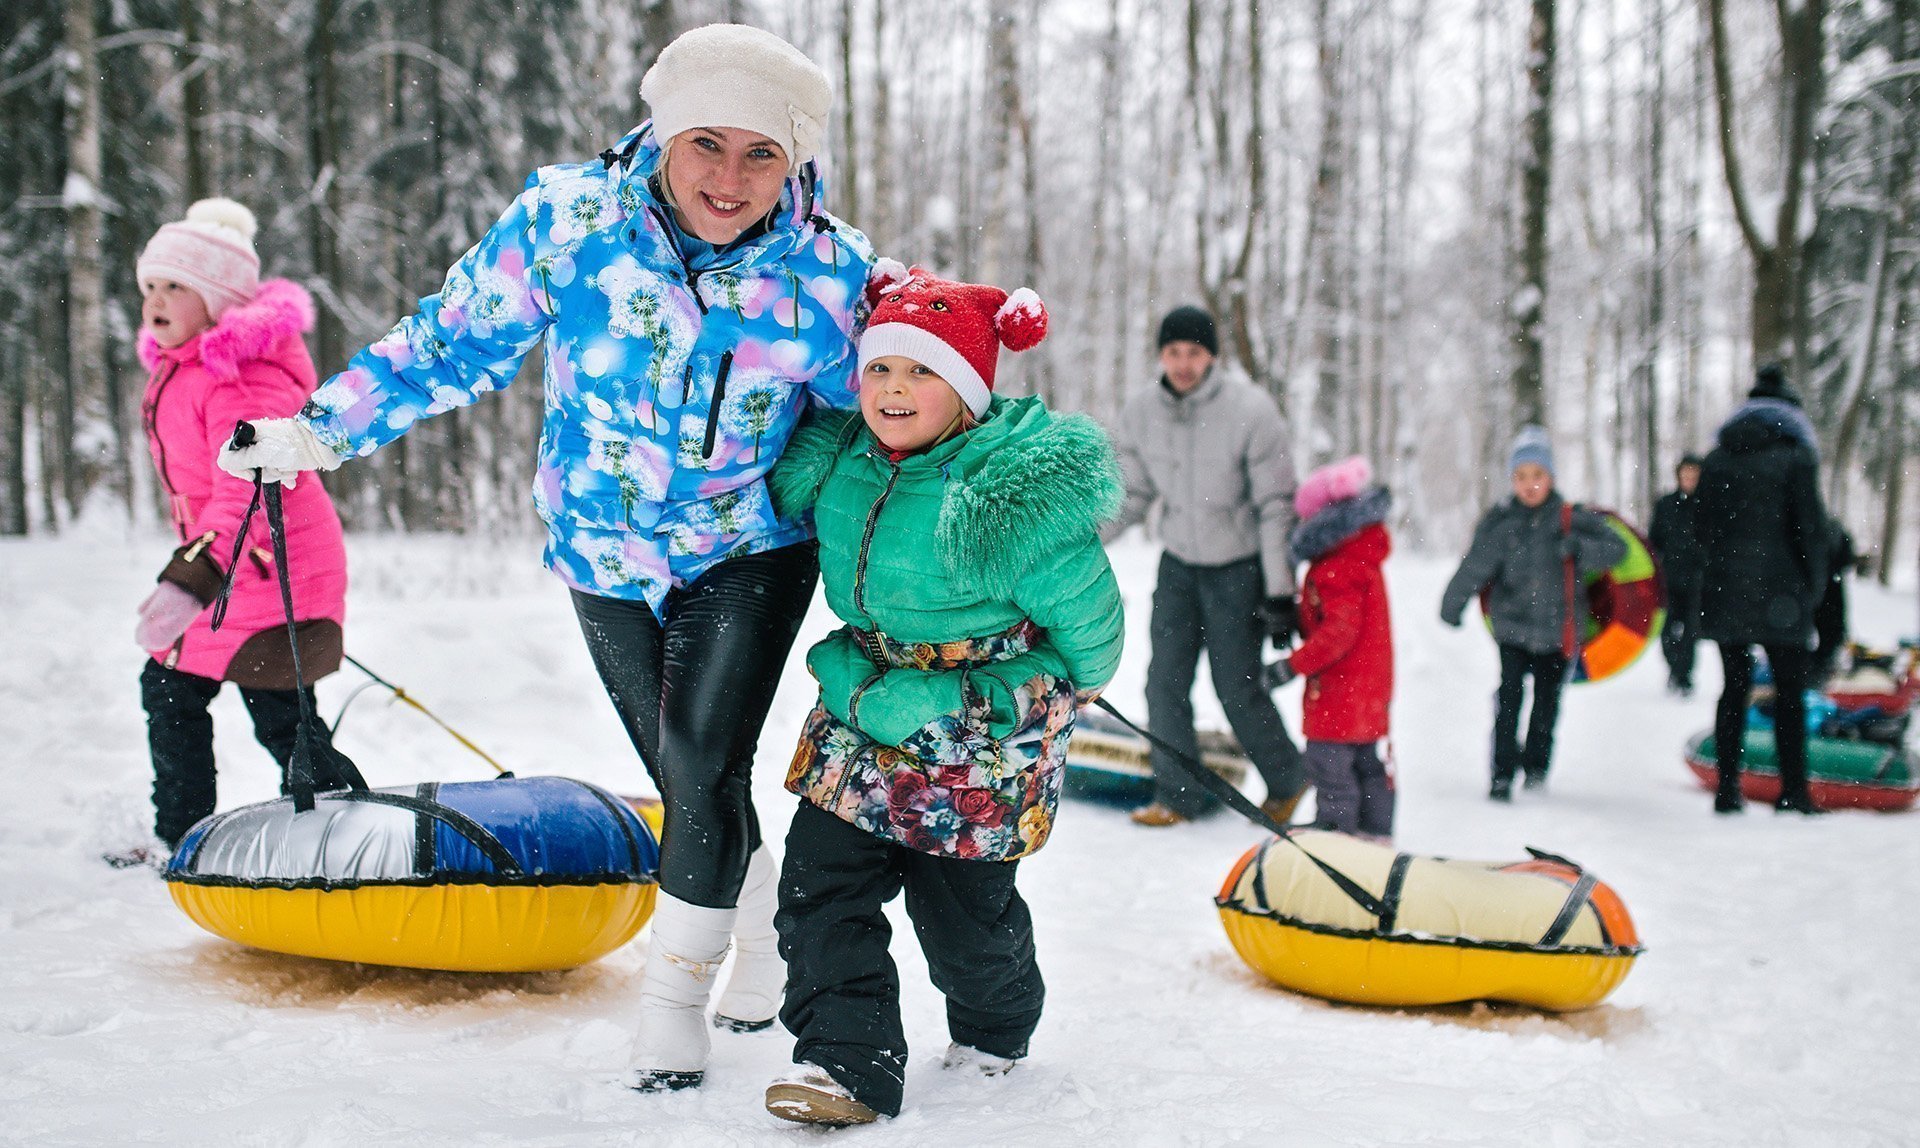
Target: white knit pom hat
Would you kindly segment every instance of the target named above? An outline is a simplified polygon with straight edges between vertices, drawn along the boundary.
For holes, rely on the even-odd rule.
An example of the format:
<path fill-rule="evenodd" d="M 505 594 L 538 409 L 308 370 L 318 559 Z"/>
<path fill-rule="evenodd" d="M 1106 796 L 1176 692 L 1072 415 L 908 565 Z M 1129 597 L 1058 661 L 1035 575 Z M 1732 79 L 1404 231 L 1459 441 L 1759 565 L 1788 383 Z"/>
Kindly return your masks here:
<path fill-rule="evenodd" d="M 651 108 L 655 139 L 663 144 L 682 132 L 698 127 L 727 127 L 757 132 L 782 145 L 793 172 L 819 152 L 834 94 L 826 73 L 800 50 L 778 36 L 758 28 L 736 24 L 712 24 L 688 31 L 667 45 L 642 79 L 641 95 Z"/>
<path fill-rule="evenodd" d="M 243 205 L 230 199 L 214 198 L 198 201 L 189 207 L 184 221 L 164 224 L 144 248 L 136 264 L 136 273 L 143 295 L 152 282 L 167 280 L 195 289 L 206 303 L 210 317 L 217 320 L 226 308 L 252 299 L 259 285 L 259 260 L 252 243 L 256 228 L 255 216 Z"/>

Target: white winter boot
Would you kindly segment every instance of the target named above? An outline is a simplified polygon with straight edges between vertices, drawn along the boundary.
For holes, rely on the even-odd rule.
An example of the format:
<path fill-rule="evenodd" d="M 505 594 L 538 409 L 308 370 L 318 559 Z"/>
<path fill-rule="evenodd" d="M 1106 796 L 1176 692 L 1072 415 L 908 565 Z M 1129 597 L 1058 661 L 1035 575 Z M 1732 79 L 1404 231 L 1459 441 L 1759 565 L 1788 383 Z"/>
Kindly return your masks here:
<path fill-rule="evenodd" d="M 696 1087 L 701 1083 L 711 1046 L 705 1009 L 717 974 L 726 955 L 736 911 L 697 906 L 660 891 L 652 920 L 649 955 L 641 995 L 642 1008 L 631 1062 L 633 1073 L 630 1088 L 648 1092 Z"/>
<path fill-rule="evenodd" d="M 778 906 L 778 866 L 768 845 L 763 843 L 750 857 L 746 878 L 740 893 L 733 931 L 734 960 L 726 987 L 717 1004 L 713 1025 L 738 1032 L 757 1032 L 770 1027 L 783 1002 L 787 970 L 778 952 L 774 916 Z"/>

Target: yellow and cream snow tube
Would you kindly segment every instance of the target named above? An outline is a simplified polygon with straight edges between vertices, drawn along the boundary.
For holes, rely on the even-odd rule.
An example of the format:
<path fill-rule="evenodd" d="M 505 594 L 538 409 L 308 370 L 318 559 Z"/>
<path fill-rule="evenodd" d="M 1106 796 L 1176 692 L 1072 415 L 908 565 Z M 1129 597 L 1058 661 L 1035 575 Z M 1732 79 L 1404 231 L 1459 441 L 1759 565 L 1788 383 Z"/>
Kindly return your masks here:
<path fill-rule="evenodd" d="M 1299 831 L 1288 841 L 1276 837 L 1247 851 L 1230 872 L 1216 901 L 1232 945 L 1251 966 L 1284 987 L 1326 999 L 1386 1006 L 1421 1006 L 1481 999 L 1509 1001 L 1561 1012 L 1592 1007 L 1607 997 L 1625 978 L 1642 949 L 1625 906 L 1614 892 L 1571 861 L 1531 849 L 1530 860 L 1509 863 L 1456 861 L 1413 856 L 1338 833 Z"/>
<path fill-rule="evenodd" d="M 188 831 L 164 873 L 173 899 L 192 920 L 214 934 L 249 946 L 308 957 L 452 971 L 516 972 L 570 968 L 595 960 L 631 940 L 650 917 L 656 896 L 657 836 L 643 809 L 586 783 L 555 776 L 319 793 L 310 811 L 297 812 L 290 797 L 212 815 Z"/>

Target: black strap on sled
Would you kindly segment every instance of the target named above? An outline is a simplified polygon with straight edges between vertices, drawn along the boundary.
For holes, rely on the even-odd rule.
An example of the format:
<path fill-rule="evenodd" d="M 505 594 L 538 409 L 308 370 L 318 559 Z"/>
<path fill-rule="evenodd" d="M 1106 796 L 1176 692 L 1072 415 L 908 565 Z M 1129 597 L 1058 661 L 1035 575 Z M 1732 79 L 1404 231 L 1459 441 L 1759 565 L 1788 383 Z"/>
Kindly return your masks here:
<path fill-rule="evenodd" d="M 313 707 L 313 699 L 304 679 L 288 569 L 281 483 L 263 483 L 260 470 L 254 470 L 253 495 L 237 530 L 233 555 L 210 622 L 216 631 L 223 623 L 252 520 L 264 503 L 272 546 L 274 563 L 289 638 L 300 717 L 293 754 L 287 769 L 288 787 L 298 813 L 312 811 L 316 791 L 347 789 L 366 791 L 369 787 L 353 762 L 333 746 Z M 256 429 L 245 420 L 237 423 L 230 445 L 235 450 L 254 444 Z"/>
<path fill-rule="evenodd" d="M 1588 905 L 1592 891 L 1599 882 L 1597 878 L 1569 858 L 1532 847 L 1527 847 L 1527 852 L 1536 859 L 1561 864 L 1573 870 L 1578 876 L 1560 909 L 1538 943 L 1542 947 L 1556 946 L 1562 941 L 1577 919 L 1580 911 Z M 1603 939 L 1610 944 L 1612 939 L 1604 937 L 1605 929 L 1602 925 Z"/>
<path fill-rule="evenodd" d="M 1378 922 L 1383 932 L 1390 928 L 1388 912 L 1381 902 L 1357 882 L 1308 850 L 1294 838 L 1292 828 L 1270 817 L 1229 782 L 1215 773 L 1202 762 L 1165 742 L 1129 719 L 1102 697 L 1093 703 L 1176 762 L 1194 781 L 1237 813 L 1294 846 L 1347 896 Z"/>
<path fill-rule="evenodd" d="M 1391 934 L 1397 922 L 1397 915 L 1401 904 L 1405 882 L 1413 857 L 1406 853 L 1397 853 L 1391 863 L 1381 899 L 1382 909 L 1379 919 L 1379 933 Z"/>

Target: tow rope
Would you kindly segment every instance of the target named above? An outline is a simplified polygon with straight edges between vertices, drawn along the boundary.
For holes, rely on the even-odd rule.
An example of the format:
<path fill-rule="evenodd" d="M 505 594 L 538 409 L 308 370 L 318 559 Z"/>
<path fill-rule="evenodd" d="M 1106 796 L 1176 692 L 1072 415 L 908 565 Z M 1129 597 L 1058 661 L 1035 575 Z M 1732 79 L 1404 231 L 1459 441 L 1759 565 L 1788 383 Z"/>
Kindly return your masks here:
<path fill-rule="evenodd" d="M 264 483 L 260 469 L 254 470 L 254 492 L 236 533 L 235 548 L 214 608 L 210 626 L 216 631 L 223 624 L 251 521 L 264 502 L 277 577 L 290 644 L 299 717 L 294 749 L 287 770 L 287 787 L 298 813 L 312 811 L 316 791 L 347 789 L 366 791 L 369 787 L 353 762 L 330 744 L 325 727 L 314 711 L 310 687 L 305 684 L 288 570 L 281 483 Z M 253 444 L 256 438 L 255 428 L 244 420 L 237 423 L 230 445 L 236 450 Z"/>

